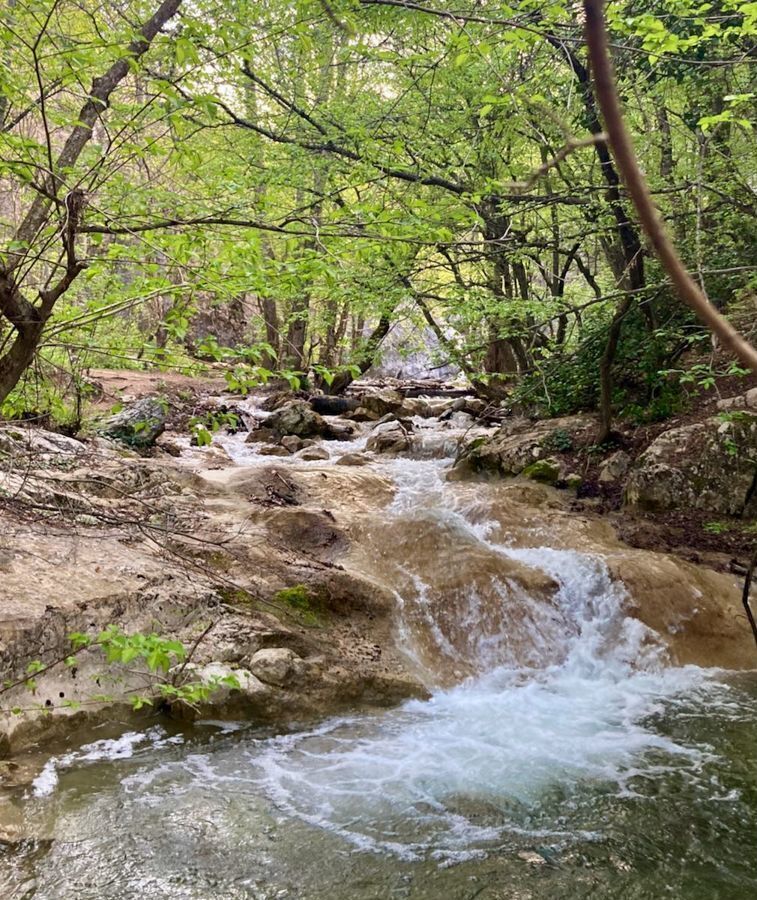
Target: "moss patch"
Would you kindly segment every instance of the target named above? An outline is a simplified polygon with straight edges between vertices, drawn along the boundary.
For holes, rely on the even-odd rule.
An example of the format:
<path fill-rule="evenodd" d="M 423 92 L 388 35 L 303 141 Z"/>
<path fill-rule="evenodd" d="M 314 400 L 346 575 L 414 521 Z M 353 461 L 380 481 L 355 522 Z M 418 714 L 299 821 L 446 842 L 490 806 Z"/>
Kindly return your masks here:
<path fill-rule="evenodd" d="M 554 484 L 559 479 L 559 463 L 553 459 L 541 459 L 527 466 L 523 469 L 522 474 L 529 479 L 544 483 Z"/>

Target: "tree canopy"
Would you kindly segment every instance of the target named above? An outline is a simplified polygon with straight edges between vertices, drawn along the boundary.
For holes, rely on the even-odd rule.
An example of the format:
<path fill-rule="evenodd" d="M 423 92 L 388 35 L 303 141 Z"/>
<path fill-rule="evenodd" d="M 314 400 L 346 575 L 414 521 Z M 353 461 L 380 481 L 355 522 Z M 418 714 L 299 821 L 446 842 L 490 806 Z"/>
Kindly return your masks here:
<path fill-rule="evenodd" d="M 587 59 L 581 4 L 566 0 L 415 2 L 408 0 L 272 0 L 254 3 L 33 0 L 9 0 L 0 15 L 3 61 L 0 77 L 0 394 L 5 414 L 19 414 L 64 385 L 80 388 L 82 374 L 95 365 L 197 366 L 197 360 L 227 361 L 229 384 L 243 391 L 275 375 L 337 391 L 375 362 L 387 335 L 398 328 L 433 337 L 437 364 L 457 365 L 485 397 L 514 396 L 553 413 L 600 406 L 606 433 L 614 410 L 641 417 L 669 414 L 677 402 L 681 374 L 707 382 L 711 370 L 685 371 L 687 354 L 711 339 L 673 295 L 667 276 L 648 247 L 607 142 Z M 757 3 L 740 0 L 612 0 L 605 9 L 622 107 L 653 197 L 695 279 L 712 302 L 748 331 L 754 319 L 757 188 L 754 73 L 757 62 Z M 206 321 L 242 321 L 232 342 Z"/>

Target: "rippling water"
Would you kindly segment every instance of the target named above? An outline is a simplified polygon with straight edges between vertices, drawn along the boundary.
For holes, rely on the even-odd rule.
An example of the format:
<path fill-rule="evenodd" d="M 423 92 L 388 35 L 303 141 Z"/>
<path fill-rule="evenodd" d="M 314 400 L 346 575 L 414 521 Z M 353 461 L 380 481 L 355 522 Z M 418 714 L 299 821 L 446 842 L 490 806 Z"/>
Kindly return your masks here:
<path fill-rule="evenodd" d="M 183 735 L 157 726 L 146 733 L 104 738 L 48 762 L 31 791 L 9 798 L 26 840 L 0 848 L 0 896 L 14 898 L 288 898 L 350 900 L 373 898 L 608 898 L 748 899 L 757 896 L 757 677 L 667 666 L 655 635 L 625 613 L 625 595 L 596 557 L 547 547 L 516 548 L 494 538 L 494 526 L 459 503 L 439 476 L 439 463 L 427 461 L 384 463 L 399 488 L 387 522 L 389 528 L 450 529 L 489 559 L 537 568 L 557 586 L 550 608 L 518 619 L 518 646 L 509 639 L 515 620 L 487 609 L 528 604 L 498 572 L 465 587 L 464 636 L 446 626 L 444 597 L 430 600 L 433 586 L 411 547 L 397 568 L 409 591 L 399 597 L 404 639 L 411 654 L 421 627 L 442 660 L 458 654 L 478 663 L 476 673 L 461 683 L 392 711 L 343 717 L 283 735 L 208 722 Z"/>

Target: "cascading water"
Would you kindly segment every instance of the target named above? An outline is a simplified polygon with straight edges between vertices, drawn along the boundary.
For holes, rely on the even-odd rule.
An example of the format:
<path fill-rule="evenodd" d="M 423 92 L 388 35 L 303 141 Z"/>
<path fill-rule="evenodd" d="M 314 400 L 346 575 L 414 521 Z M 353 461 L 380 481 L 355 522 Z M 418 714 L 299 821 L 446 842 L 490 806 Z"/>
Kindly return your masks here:
<path fill-rule="evenodd" d="M 483 545 L 486 551 L 545 572 L 557 584 L 551 607 L 518 592 L 503 578 L 491 577 L 484 597 L 474 585 L 465 585 L 452 617 L 428 598 L 432 589 L 406 560 L 401 568 L 413 584 L 411 595 L 399 596 L 400 629 L 409 653 L 423 666 L 415 643 L 420 630 L 445 666 L 463 659 L 477 671 L 462 684 L 435 693 L 429 702 L 414 701 L 385 716 L 336 720 L 314 730 L 255 743 L 248 751 L 249 779 L 269 795 L 278 808 L 338 834 L 360 848 L 394 853 L 402 857 L 459 860 L 503 840 L 510 833 L 565 839 L 565 826 L 533 813 L 544 795 L 557 789 L 565 802 L 587 788 L 624 792 L 664 755 L 668 766 L 698 768 L 704 754 L 660 735 L 644 721 L 680 695 L 708 691 L 708 673 L 696 668 L 664 668 L 664 648 L 644 625 L 626 615 L 623 586 L 613 583 L 602 560 L 575 552 L 542 547 L 518 549 L 492 541 L 493 522 L 471 522 L 442 477 L 443 463 L 403 459 L 383 463 L 399 488 L 382 529 L 393 535 L 403 521 L 428 533 L 453 528 L 456 539 Z M 508 605 L 517 608 L 517 620 L 501 613 Z M 658 757 L 654 764 L 645 758 L 653 751 Z"/>
<path fill-rule="evenodd" d="M 203 736 L 130 735 L 114 744 L 109 763 L 107 741 L 49 764 L 38 783 L 30 814 L 49 821 L 58 841 L 28 877 L 7 882 L 21 898 L 115 897 L 272 898 L 497 898 L 745 898 L 755 896 L 757 878 L 740 843 L 753 839 L 757 810 L 753 776 L 738 761 L 744 749 L 753 762 L 757 697 L 754 682 L 726 683 L 713 671 L 666 666 L 662 645 L 653 632 L 626 614 L 627 597 L 598 556 L 540 545 L 550 539 L 534 525 L 528 540 L 512 540 L 480 493 L 444 482 L 445 460 L 419 457 L 377 461 L 374 466 L 397 486 L 393 503 L 361 528 L 364 552 L 352 561 L 397 592 L 399 638 L 430 685 L 439 684 L 428 701 L 412 701 L 393 711 L 337 718 L 305 731 L 272 735 L 245 728 L 233 733 L 208 722 Z M 226 450 L 242 465 L 269 464 L 237 439 L 226 439 Z M 72 846 L 62 839 L 63 833 L 80 835 Z"/>

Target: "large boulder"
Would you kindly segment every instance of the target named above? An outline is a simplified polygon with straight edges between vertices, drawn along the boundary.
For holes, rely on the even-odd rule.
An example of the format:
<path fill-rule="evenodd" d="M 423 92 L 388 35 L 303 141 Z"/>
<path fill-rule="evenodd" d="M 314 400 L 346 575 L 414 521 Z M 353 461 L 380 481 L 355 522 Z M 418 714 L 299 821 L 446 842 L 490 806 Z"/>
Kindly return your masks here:
<path fill-rule="evenodd" d="M 265 421 L 265 427 L 279 436 L 293 435 L 303 438 L 330 435 L 330 429 L 324 418 L 314 411 L 308 402 L 301 400 L 292 400 L 269 415 Z"/>
<path fill-rule="evenodd" d="M 154 397 L 146 397 L 129 404 L 101 424 L 98 430 L 100 434 L 139 449 L 143 449 L 152 446 L 165 429 L 167 417 L 166 403 Z"/>
<path fill-rule="evenodd" d="M 757 497 L 754 488 L 757 475 L 757 414 L 742 411 L 667 431 L 660 435 L 636 461 L 626 482 L 625 499 L 627 505 L 653 511 L 693 508 L 728 515 L 757 515 Z"/>
<path fill-rule="evenodd" d="M 588 416 L 573 416 L 534 422 L 525 419 L 509 420 L 490 438 L 477 438 L 468 445 L 455 469 L 455 478 L 467 472 L 489 471 L 508 476 L 518 475 L 535 463 L 549 458 L 557 451 L 566 451 L 585 444 L 591 440 L 596 430 L 596 421 Z"/>

